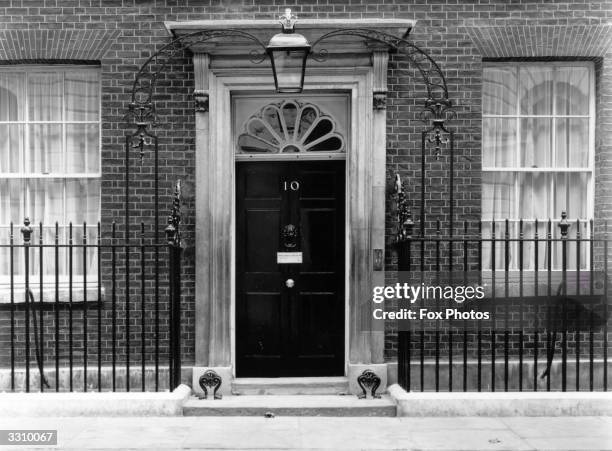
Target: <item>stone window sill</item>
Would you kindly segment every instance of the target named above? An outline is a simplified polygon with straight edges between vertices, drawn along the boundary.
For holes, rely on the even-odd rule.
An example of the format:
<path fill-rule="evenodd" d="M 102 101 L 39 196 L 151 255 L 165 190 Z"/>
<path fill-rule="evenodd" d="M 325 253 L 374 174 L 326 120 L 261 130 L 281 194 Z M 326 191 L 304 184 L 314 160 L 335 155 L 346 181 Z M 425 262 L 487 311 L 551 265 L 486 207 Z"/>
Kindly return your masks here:
<path fill-rule="evenodd" d="M 60 282 L 56 290 L 55 284 L 47 283 L 43 283 L 42 290 L 42 302 L 46 305 L 52 305 L 56 303 L 64 304 L 75 303 L 92 302 L 103 301 L 105 296 L 105 291 L 104 286 L 100 287 L 100 293 L 98 293 L 98 285 L 97 281 L 92 281 L 87 283 L 87 287 L 81 282 L 79 283 L 73 282 L 71 288 L 69 283 L 65 282 Z M 26 303 L 25 287 L 25 283 L 21 282 L 14 282 L 12 290 L 10 284 L 0 283 L 0 307 L 10 306 L 11 303 L 22 305 Z M 40 304 L 41 300 L 41 289 L 37 280 L 35 283 L 31 282 L 29 287 L 34 299 L 33 304 Z"/>

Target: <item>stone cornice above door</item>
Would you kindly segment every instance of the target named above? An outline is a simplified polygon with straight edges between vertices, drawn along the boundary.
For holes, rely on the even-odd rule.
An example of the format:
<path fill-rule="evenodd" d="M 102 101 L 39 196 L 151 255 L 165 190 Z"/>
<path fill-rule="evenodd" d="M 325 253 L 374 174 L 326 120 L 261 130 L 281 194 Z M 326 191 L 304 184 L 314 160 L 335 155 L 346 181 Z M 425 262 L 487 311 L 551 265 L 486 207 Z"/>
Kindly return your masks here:
<path fill-rule="evenodd" d="M 300 18 L 296 26 L 296 31 L 305 36 L 312 44 L 321 36 L 333 30 L 344 29 L 365 29 L 379 31 L 402 38 L 416 25 L 416 20 L 408 19 L 305 19 Z M 273 35 L 281 32 L 280 23 L 275 20 L 198 20 L 194 21 L 165 22 L 165 27 L 173 37 L 179 37 L 200 31 L 211 30 L 225 30 L 234 29 L 251 34 L 257 38 L 265 45 Z M 359 36 L 344 35 L 331 38 L 320 44 L 320 48 L 328 52 L 324 61 L 316 61 L 311 58 L 309 64 L 316 66 L 353 66 L 371 65 L 371 55 L 373 51 L 387 47 L 383 44 L 374 44 Z M 237 36 L 218 38 L 188 45 L 194 53 L 208 53 L 211 57 L 211 67 L 256 67 L 251 54 L 252 50 L 261 51 L 253 41 Z"/>

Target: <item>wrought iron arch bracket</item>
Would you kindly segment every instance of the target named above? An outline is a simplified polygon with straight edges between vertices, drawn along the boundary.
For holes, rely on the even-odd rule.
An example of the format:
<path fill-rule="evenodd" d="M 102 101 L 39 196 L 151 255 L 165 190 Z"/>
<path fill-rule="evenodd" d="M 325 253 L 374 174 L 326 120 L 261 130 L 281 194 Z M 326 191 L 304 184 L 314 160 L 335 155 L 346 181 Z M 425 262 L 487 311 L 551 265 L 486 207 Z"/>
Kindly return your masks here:
<path fill-rule="evenodd" d="M 443 145 L 449 148 L 449 228 L 449 235 L 453 236 L 454 201 L 453 196 L 454 148 L 454 133 L 445 126 L 457 116 L 449 97 L 448 88 L 445 76 L 439 65 L 427 52 L 404 37 L 400 38 L 378 30 L 366 29 L 341 29 L 329 32 L 323 35 L 312 44 L 312 57 L 318 61 L 324 60 L 328 53 L 325 49 L 320 49 L 320 43 L 328 39 L 341 36 L 354 36 L 361 37 L 371 42 L 386 45 L 391 51 L 405 56 L 419 73 L 426 88 L 427 96 L 418 117 L 428 126 L 422 133 L 421 148 L 421 196 L 420 233 L 423 238 L 426 232 L 425 226 L 426 202 L 426 150 L 428 142 L 433 147 L 435 158 L 439 159 Z M 396 192 L 398 212 L 397 211 L 398 227 L 397 241 L 402 242 L 410 238 L 415 224 L 409 210 L 405 191 L 400 179 Z"/>
<path fill-rule="evenodd" d="M 455 115 L 452 103 L 449 98 L 447 85 L 445 76 L 438 63 L 424 50 L 410 41 L 378 30 L 363 28 L 341 29 L 332 31 L 322 35 L 312 44 L 311 57 L 317 61 L 324 61 L 329 53 L 326 49 L 320 48 L 320 44 L 326 40 L 341 36 L 354 36 L 363 38 L 368 41 L 385 45 L 393 52 L 403 54 L 416 68 L 420 74 L 427 91 L 427 97 L 424 103 L 424 108 L 420 114 L 420 118 L 426 122 L 430 120 L 443 122 L 451 120 Z"/>
<path fill-rule="evenodd" d="M 252 41 L 256 47 L 251 53 L 251 61 L 255 63 L 261 63 L 267 58 L 266 47 L 256 36 L 238 29 L 229 29 L 225 30 L 202 30 L 181 36 L 164 45 L 145 61 L 138 71 L 132 86 L 130 103 L 126 119 L 136 124 L 139 130 L 145 129 L 150 126 L 154 127 L 159 123 L 153 99 L 156 85 L 159 78 L 166 70 L 171 63 L 190 46 L 207 42 L 216 38 L 237 37 Z"/>
<path fill-rule="evenodd" d="M 251 62 L 260 63 L 267 59 L 266 45 L 254 35 L 239 29 L 228 29 L 226 30 L 203 30 L 187 34 L 176 38 L 162 47 L 146 60 L 137 73 L 132 86 L 131 99 L 126 119 L 133 121 L 141 130 L 159 123 L 153 99 L 155 88 L 158 80 L 175 58 L 190 46 L 206 42 L 216 38 L 237 37 L 247 39 L 255 44 L 255 48 L 251 53 Z M 312 46 L 310 57 L 317 61 L 325 60 L 328 52 L 319 45 L 329 39 L 341 36 L 353 36 L 360 37 L 370 42 L 387 45 L 393 52 L 401 52 L 418 70 L 428 92 L 421 115 L 422 120 L 446 121 L 454 117 L 453 105 L 449 98 L 446 80 L 441 68 L 428 53 L 410 41 L 379 30 L 363 28 L 339 29 L 324 34 L 315 40 Z"/>

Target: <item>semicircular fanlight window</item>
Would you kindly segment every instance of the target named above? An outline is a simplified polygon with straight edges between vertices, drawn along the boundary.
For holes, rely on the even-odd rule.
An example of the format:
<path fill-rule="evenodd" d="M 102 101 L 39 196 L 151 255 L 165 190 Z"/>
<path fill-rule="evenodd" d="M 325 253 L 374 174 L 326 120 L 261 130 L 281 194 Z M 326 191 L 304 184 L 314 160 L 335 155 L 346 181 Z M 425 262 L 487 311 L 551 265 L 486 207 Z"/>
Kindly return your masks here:
<path fill-rule="evenodd" d="M 340 153 L 345 152 L 345 139 L 337 130 L 336 122 L 333 117 L 322 112 L 316 105 L 308 103 L 302 103 L 296 100 L 288 100 L 281 102 L 264 106 L 258 113 L 252 116 L 246 121 L 243 132 L 238 136 L 237 145 L 239 154 L 291 153 L 318 152 Z"/>

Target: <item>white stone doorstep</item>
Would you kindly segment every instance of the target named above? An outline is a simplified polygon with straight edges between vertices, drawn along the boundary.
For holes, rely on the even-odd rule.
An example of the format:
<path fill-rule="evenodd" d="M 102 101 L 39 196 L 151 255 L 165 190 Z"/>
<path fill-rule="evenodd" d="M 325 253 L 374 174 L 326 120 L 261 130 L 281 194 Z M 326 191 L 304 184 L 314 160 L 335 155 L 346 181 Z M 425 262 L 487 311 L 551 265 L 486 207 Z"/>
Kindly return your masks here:
<path fill-rule="evenodd" d="M 77 417 L 81 416 L 94 417 L 102 416 L 106 417 L 129 416 L 181 416 L 183 412 L 183 406 L 191 395 L 191 387 L 182 384 L 172 392 L 99 392 L 79 393 L 75 392 L 63 393 L 50 392 L 40 393 L 0 393 L 0 417 Z"/>
<path fill-rule="evenodd" d="M 431 417 L 476 416 L 505 417 L 518 416 L 612 416 L 612 392 L 431 392 L 407 392 L 397 384 L 388 387 L 388 393 L 397 405 L 397 416 L 410 417 Z"/>

